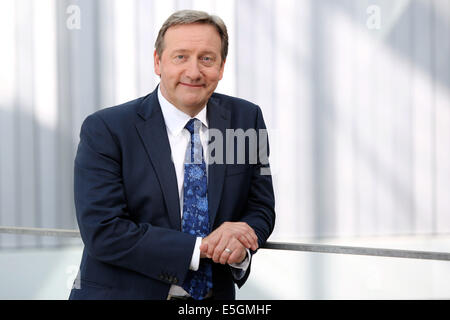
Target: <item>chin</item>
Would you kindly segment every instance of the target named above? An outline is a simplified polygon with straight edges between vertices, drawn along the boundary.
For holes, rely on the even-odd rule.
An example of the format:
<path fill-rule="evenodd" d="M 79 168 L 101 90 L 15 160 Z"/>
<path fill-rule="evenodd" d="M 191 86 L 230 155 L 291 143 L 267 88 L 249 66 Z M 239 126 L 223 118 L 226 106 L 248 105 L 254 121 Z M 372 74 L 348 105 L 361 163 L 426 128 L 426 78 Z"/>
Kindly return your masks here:
<path fill-rule="evenodd" d="M 189 95 L 183 98 L 182 101 L 185 106 L 195 107 L 199 107 L 200 105 L 205 104 L 207 103 L 207 99 L 205 102 L 205 96 Z"/>
<path fill-rule="evenodd" d="M 183 100 L 183 105 L 190 109 L 194 109 L 204 107 L 202 106 L 206 105 L 206 101 L 204 104 L 201 100 L 192 100 L 188 99 L 190 100 Z"/>

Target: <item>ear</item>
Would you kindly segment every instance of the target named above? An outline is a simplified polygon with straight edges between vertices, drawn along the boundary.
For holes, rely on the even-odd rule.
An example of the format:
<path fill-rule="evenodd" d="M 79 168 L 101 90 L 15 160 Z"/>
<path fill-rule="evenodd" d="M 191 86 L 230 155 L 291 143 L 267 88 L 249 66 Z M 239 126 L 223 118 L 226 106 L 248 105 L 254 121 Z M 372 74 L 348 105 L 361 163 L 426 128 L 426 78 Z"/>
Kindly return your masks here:
<path fill-rule="evenodd" d="M 160 65 L 161 61 L 159 55 L 158 56 L 156 49 L 154 52 L 154 70 L 155 74 L 161 77 Z"/>
<path fill-rule="evenodd" d="M 224 72 L 224 68 L 225 66 L 226 60 L 224 60 L 221 65 L 219 73 L 219 80 L 222 80 Z"/>

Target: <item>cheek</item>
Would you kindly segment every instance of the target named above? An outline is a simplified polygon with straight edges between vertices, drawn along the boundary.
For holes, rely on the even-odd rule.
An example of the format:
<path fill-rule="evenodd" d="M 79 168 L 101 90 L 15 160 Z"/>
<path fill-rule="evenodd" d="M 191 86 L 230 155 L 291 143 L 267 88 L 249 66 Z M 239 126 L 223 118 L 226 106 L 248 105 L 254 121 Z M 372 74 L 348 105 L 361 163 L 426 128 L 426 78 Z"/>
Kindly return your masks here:
<path fill-rule="evenodd" d="M 180 78 L 180 73 L 176 68 L 172 68 L 169 66 L 164 66 L 164 68 L 161 68 L 162 74 L 162 78 L 164 78 L 164 81 L 170 82 L 171 83 L 178 82 Z"/>
<path fill-rule="evenodd" d="M 222 76 L 220 70 L 209 70 L 205 73 L 205 77 L 209 80 L 207 81 L 214 83 L 220 81 Z"/>

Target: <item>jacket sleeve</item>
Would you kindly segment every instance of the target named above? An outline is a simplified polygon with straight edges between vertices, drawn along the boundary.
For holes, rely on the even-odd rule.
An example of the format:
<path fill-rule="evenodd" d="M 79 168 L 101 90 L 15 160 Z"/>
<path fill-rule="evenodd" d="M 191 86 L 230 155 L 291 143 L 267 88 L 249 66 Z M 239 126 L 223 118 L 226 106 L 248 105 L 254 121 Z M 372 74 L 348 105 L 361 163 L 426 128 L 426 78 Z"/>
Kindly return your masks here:
<path fill-rule="evenodd" d="M 258 238 L 258 243 L 259 247 L 263 246 L 273 231 L 275 224 L 275 200 L 272 181 L 272 177 L 270 173 L 270 167 L 268 159 L 269 155 L 269 145 L 267 131 L 261 111 L 257 106 L 256 122 L 255 127 L 258 133 L 257 163 L 253 166 L 251 180 L 246 208 L 241 221 L 246 223 L 253 228 Z M 243 278 L 235 281 L 240 288 L 246 281 L 249 275 L 251 263 Z M 251 251 L 252 256 L 257 252 Z"/>
<path fill-rule="evenodd" d="M 106 124 L 99 114 L 93 114 L 86 119 L 81 127 L 80 140 L 74 166 L 74 196 L 77 219 L 82 239 L 89 254 L 93 257 L 105 263 L 125 268 L 152 278 L 173 284 L 179 284 L 183 282 L 188 271 L 196 239 L 194 236 L 175 230 L 157 227 L 147 223 L 138 223 L 132 220 L 132 215 L 128 210 L 124 189 L 121 167 L 121 151 L 120 144 L 114 138 Z M 162 208 L 157 210 L 166 210 Z"/>

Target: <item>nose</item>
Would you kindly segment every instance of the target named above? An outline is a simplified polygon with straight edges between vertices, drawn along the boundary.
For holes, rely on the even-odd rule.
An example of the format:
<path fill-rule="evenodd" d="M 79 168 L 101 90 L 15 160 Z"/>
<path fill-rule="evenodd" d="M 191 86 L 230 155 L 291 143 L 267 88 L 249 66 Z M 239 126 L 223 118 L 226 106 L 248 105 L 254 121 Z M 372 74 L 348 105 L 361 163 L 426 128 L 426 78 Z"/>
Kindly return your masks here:
<path fill-rule="evenodd" d="M 198 65 L 198 61 L 197 61 L 193 59 L 193 60 L 189 62 L 186 69 L 185 74 L 191 81 L 197 81 L 201 79 L 201 73 Z"/>

